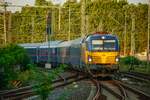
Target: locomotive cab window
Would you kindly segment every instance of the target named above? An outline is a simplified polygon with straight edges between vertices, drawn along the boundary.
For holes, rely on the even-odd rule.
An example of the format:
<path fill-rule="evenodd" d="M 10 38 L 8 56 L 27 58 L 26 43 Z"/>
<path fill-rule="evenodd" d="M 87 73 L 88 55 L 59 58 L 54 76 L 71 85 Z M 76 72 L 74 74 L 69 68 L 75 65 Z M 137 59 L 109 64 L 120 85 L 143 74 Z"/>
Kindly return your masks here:
<path fill-rule="evenodd" d="M 91 50 L 94 51 L 103 51 L 101 50 L 108 51 L 114 51 L 115 49 L 116 40 L 92 40 L 91 45 Z"/>
<path fill-rule="evenodd" d="M 115 40 L 104 40 L 104 50 L 115 50 Z"/>
<path fill-rule="evenodd" d="M 103 40 L 92 40 L 92 50 L 103 50 Z"/>

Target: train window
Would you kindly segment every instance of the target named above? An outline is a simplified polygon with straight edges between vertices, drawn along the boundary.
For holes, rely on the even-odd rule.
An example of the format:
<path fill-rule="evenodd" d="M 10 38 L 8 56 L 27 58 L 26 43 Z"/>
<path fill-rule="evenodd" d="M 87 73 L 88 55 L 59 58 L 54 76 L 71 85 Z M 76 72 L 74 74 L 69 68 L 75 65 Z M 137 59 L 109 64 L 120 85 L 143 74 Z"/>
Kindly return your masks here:
<path fill-rule="evenodd" d="M 40 56 L 46 56 L 48 54 L 48 50 L 46 49 L 41 48 L 40 51 Z"/>
<path fill-rule="evenodd" d="M 92 40 L 92 44 L 94 45 L 95 44 L 103 44 L 103 40 Z"/>
<path fill-rule="evenodd" d="M 52 54 L 55 55 L 55 48 L 52 48 Z"/>
<path fill-rule="evenodd" d="M 27 52 L 32 55 L 36 54 L 36 49 L 34 48 L 30 48 L 32 49 L 27 49 Z"/>
<path fill-rule="evenodd" d="M 104 40 L 104 50 L 115 50 L 115 40 Z"/>

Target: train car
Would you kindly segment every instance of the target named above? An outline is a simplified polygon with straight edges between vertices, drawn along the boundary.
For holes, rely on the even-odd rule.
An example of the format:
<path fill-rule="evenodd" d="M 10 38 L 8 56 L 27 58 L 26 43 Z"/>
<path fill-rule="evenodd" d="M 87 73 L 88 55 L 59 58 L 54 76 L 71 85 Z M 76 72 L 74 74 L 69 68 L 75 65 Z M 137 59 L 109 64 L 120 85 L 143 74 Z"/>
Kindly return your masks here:
<path fill-rule="evenodd" d="M 60 43 L 56 46 L 57 50 L 57 63 L 60 64 L 69 64 L 69 61 L 70 57 L 69 59 L 70 55 L 69 50 L 70 52 L 71 41 L 64 41 Z"/>
<path fill-rule="evenodd" d="M 44 43 L 33 45 L 28 46 L 22 45 L 23 46 L 26 48 L 33 61 L 39 63 L 44 63 L 48 62 L 48 54 L 50 58 L 50 63 L 55 66 L 59 65 L 60 64 L 67 64 L 71 67 L 75 69 L 82 70 L 86 70 L 84 71 L 90 70 L 94 70 L 101 71 L 105 70 L 110 71 L 114 71 L 118 70 L 119 53 L 119 49 L 118 38 L 114 35 L 107 33 L 96 32 L 86 36 L 86 37 L 73 40 L 69 41 L 49 41 L 50 43 L 50 47 L 48 47 L 48 43 Z M 49 54 L 48 51 L 48 50 L 50 50 Z"/>
<path fill-rule="evenodd" d="M 83 38 L 79 38 L 74 40 L 73 40 L 70 47 L 69 54 L 70 54 L 69 57 L 69 63 L 74 69 L 83 70 L 83 66 L 81 65 L 83 61 L 81 58 L 83 54 L 82 49 L 82 42 Z"/>
<path fill-rule="evenodd" d="M 39 61 L 38 50 L 39 52 L 39 46 L 42 44 L 40 43 L 27 43 L 23 44 L 19 44 L 19 46 L 25 47 L 24 48 L 26 51 L 28 55 L 32 60 L 33 63 L 38 63 Z"/>
<path fill-rule="evenodd" d="M 50 45 L 48 47 L 48 42 L 38 43 L 30 43 L 20 44 L 18 45 L 24 47 L 24 48 L 27 52 L 33 63 L 42 64 L 42 65 L 48 62 L 52 63 L 53 67 L 55 63 L 56 65 L 57 52 L 57 48 L 54 47 L 58 44 L 60 44 L 58 43 L 62 41 L 49 41 Z M 49 60 L 51 61 L 48 61 L 48 53 L 50 58 Z"/>
<path fill-rule="evenodd" d="M 39 47 L 39 54 L 38 55 L 39 59 L 39 63 L 41 63 L 46 64 L 44 63 L 50 62 L 53 66 L 55 66 L 57 59 L 56 61 L 57 55 L 57 50 L 56 46 L 62 41 L 49 41 L 50 44 L 47 43 L 49 42 L 46 42 L 42 43 Z M 48 60 L 48 54 L 49 56 L 49 61 Z"/>

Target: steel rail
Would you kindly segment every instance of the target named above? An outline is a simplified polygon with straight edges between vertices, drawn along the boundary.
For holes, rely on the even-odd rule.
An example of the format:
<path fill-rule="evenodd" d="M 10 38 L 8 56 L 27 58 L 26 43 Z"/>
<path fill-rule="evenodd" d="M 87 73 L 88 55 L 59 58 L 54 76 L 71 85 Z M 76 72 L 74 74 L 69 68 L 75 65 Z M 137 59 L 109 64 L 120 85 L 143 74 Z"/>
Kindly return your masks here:
<path fill-rule="evenodd" d="M 85 74 L 90 74 L 88 75 L 91 78 L 91 80 L 95 85 L 96 86 L 96 93 L 92 100 L 103 100 L 104 98 L 103 98 L 103 95 L 101 94 L 101 85 L 100 82 L 97 79 L 94 79 L 94 78 L 97 78 L 97 75 L 93 74 L 89 68 L 87 67 L 87 72 Z M 89 75 L 90 75 L 90 76 Z"/>
<path fill-rule="evenodd" d="M 122 94 L 123 100 L 126 100 L 127 96 L 128 97 L 124 87 L 121 85 L 120 84 L 118 81 L 114 80 L 113 79 L 113 84 L 117 86 L 121 93 Z"/>
<path fill-rule="evenodd" d="M 13 100 L 20 99 L 31 96 L 36 95 L 36 90 L 33 90 L 33 87 L 36 85 L 32 86 L 28 86 L 17 89 L 10 90 L 2 92 L 1 90 L 0 95 L 0 99 L 2 100 L 9 99 Z M 74 82 L 80 81 L 81 80 L 86 79 L 86 76 L 79 76 L 81 77 L 75 76 L 70 76 L 72 77 L 67 77 L 66 80 L 66 82 L 64 82 L 64 79 L 60 79 L 60 80 L 53 81 L 54 83 L 52 85 L 52 89 L 54 89 L 64 86 L 68 85 Z"/>
<path fill-rule="evenodd" d="M 96 94 L 93 98 L 93 100 L 99 100 L 100 94 L 100 85 L 98 81 L 94 79 L 92 79 L 92 81 L 95 85 L 97 89 L 96 92 Z"/>
<path fill-rule="evenodd" d="M 125 98 L 126 95 L 124 94 L 124 90 L 122 89 L 117 85 L 111 82 L 112 83 L 108 82 L 106 82 L 108 83 L 115 86 L 115 87 L 119 89 L 120 93 L 117 92 L 113 89 L 109 87 L 111 86 L 107 86 L 103 84 L 101 84 L 102 88 L 103 88 L 107 90 L 109 92 L 114 96 L 120 100 L 125 100 L 126 96 Z"/>
<path fill-rule="evenodd" d="M 136 72 L 122 72 L 120 73 L 128 77 L 137 79 L 138 80 L 147 81 L 145 82 L 150 82 L 150 75 L 148 74 L 144 74 Z"/>
<path fill-rule="evenodd" d="M 146 93 L 144 93 L 144 92 L 132 87 L 121 82 L 119 82 L 120 85 L 126 89 L 133 92 L 134 93 L 140 96 L 141 99 L 142 97 L 142 100 L 150 100 L 150 95 Z"/>

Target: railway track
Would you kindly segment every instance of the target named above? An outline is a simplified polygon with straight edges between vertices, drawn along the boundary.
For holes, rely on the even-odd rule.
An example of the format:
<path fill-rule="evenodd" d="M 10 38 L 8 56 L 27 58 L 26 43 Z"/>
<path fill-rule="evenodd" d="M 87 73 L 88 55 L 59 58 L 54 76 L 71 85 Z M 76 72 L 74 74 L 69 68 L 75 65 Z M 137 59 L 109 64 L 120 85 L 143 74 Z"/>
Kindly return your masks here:
<path fill-rule="evenodd" d="M 29 86 L 23 87 L 16 89 L 14 89 L 6 91 L 1 91 L 0 94 L 0 99 L 3 100 L 18 100 L 29 97 L 34 95 L 38 95 L 36 94 L 36 90 L 32 88 L 36 86 L 35 85 L 33 86 Z M 61 78 L 54 81 L 53 81 L 52 85 L 52 89 L 55 89 L 60 87 L 65 86 L 74 82 L 79 81 L 87 78 L 86 77 L 86 76 L 81 75 L 81 76 L 80 76 L 75 75 L 71 76 L 64 78 L 61 76 L 60 76 Z"/>
<path fill-rule="evenodd" d="M 140 80 L 146 82 L 150 82 L 150 75 L 146 74 L 144 74 L 136 72 L 121 72 L 120 74 L 126 77 L 133 78 L 137 80 Z"/>
<path fill-rule="evenodd" d="M 111 95 L 115 97 L 117 99 L 112 99 L 108 98 L 108 100 L 135 100 L 133 99 L 140 100 L 150 100 L 150 96 L 145 94 L 146 93 L 144 93 L 140 91 L 130 87 L 127 85 L 119 81 L 113 80 L 109 81 L 101 81 L 100 84 L 102 88 L 102 90 L 104 90 L 108 91 Z M 106 94 L 103 92 L 101 93 L 108 97 L 107 94 Z M 104 100 L 106 100 L 105 98 Z"/>
<path fill-rule="evenodd" d="M 93 96 L 93 100 L 99 100 L 100 94 L 100 85 L 98 81 L 94 79 L 92 79 L 90 80 L 94 83 L 92 84 L 95 84 L 96 88 L 96 92 L 94 98 Z"/>
<path fill-rule="evenodd" d="M 93 84 L 94 84 L 96 88 L 94 96 L 93 95 L 92 100 L 107 100 L 108 95 L 101 90 L 105 90 L 104 89 L 107 91 L 113 96 L 117 99 L 114 100 L 133 100 L 128 98 L 132 97 L 130 95 L 131 92 L 135 95 L 137 96 L 137 100 L 150 100 L 150 95 L 147 94 L 141 91 L 131 87 L 128 85 L 120 81 L 112 80 L 106 81 L 97 79 L 93 74 L 93 73 L 90 72 L 88 77 Z M 37 95 L 35 89 L 32 88 L 35 86 L 25 86 L 27 87 L 18 88 L 20 89 L 15 89 L 7 91 L 0 92 L 0 99 L 3 100 L 16 100 L 29 97 L 32 96 Z M 66 86 L 74 82 L 76 82 L 82 80 L 87 79 L 87 73 L 85 74 L 78 73 L 65 77 L 61 75 L 57 76 L 60 78 L 58 79 L 53 81 L 52 88 L 53 89 L 55 89 L 61 87 Z M 75 71 L 74 71 L 70 73 L 75 73 Z"/>
<path fill-rule="evenodd" d="M 141 100 L 150 100 L 150 95 L 138 89 L 132 87 L 122 82 L 118 81 L 118 82 L 121 86 L 127 90 L 132 92 L 137 95 L 138 95 L 138 99 Z"/>
<path fill-rule="evenodd" d="M 116 98 L 115 100 L 132 100 L 136 98 L 136 100 L 150 100 L 150 95 L 135 88 L 131 87 L 131 86 L 126 84 L 121 81 L 115 80 L 111 80 L 107 81 L 101 80 L 96 79 L 96 82 L 100 82 L 95 84 L 100 84 L 99 85 L 99 86 L 97 85 L 97 91 L 95 95 L 95 97 L 93 97 L 93 100 L 99 100 L 98 96 L 99 97 L 102 97 L 101 100 L 106 100 L 107 96 L 107 94 L 104 94 L 100 91 L 104 89 L 106 90 Z M 132 78 L 134 78 L 141 81 L 142 79 L 147 82 L 148 81 L 149 83 L 149 75 L 148 77 L 142 74 L 141 76 L 139 73 L 124 73 L 127 75 L 131 77 Z M 90 76 L 94 78 L 96 77 L 89 71 Z M 100 93 L 99 94 L 99 95 L 96 94 Z M 132 97 L 136 96 L 135 97 L 135 98 Z"/>
<path fill-rule="evenodd" d="M 114 81 L 101 81 L 100 83 L 102 88 L 106 90 L 107 91 L 117 99 L 115 100 L 126 100 L 127 96 L 127 95 L 124 88 L 121 86 L 119 86 L 121 85 Z M 106 94 L 106 96 L 107 96 L 107 95 Z"/>

